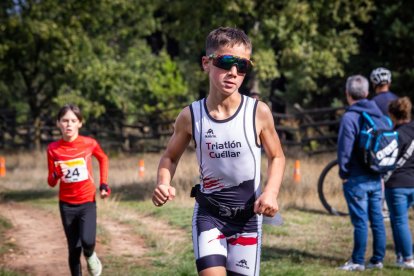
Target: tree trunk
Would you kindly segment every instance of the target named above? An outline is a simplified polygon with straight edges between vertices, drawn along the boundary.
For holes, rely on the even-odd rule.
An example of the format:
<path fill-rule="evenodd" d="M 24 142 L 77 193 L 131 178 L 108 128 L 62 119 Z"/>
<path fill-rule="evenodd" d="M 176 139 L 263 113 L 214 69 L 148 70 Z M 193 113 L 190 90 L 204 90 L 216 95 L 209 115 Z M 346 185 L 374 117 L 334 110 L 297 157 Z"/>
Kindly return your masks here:
<path fill-rule="evenodd" d="M 39 116 L 37 116 L 34 121 L 34 135 L 33 140 L 36 152 L 41 150 L 41 130 L 42 124 L 41 120 Z"/>

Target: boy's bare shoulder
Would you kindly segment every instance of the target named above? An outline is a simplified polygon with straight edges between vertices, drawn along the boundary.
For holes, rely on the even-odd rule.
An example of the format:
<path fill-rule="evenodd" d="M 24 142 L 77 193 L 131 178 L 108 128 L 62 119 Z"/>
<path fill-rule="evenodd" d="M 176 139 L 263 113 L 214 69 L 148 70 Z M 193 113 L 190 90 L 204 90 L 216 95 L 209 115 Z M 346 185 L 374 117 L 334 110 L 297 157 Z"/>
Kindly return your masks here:
<path fill-rule="evenodd" d="M 187 107 L 183 108 L 177 117 L 175 123 L 175 129 L 184 129 L 191 134 L 192 122 L 190 107 L 189 106 L 185 106 Z"/>
<path fill-rule="evenodd" d="M 272 113 L 268 105 L 265 103 L 261 101 L 258 101 L 257 108 L 257 115 L 259 118 L 260 119 L 264 119 L 270 117 L 268 116 L 272 117 Z"/>
<path fill-rule="evenodd" d="M 189 122 L 187 121 L 191 122 L 191 113 L 190 108 L 191 107 L 187 106 L 182 109 L 177 117 L 177 120 L 183 120 Z"/>

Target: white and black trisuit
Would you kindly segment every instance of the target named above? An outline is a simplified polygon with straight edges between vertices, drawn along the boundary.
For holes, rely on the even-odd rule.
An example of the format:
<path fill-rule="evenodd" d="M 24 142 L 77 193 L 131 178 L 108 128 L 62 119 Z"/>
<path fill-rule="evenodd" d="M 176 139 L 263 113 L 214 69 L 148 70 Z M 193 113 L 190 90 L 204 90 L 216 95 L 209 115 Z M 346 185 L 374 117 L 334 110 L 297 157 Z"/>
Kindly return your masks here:
<path fill-rule="evenodd" d="M 193 219 L 193 246 L 198 271 L 215 266 L 224 266 L 229 273 L 245 275 L 259 275 L 260 262 L 262 217 L 253 213 L 253 204 L 261 193 L 260 184 L 261 148 L 257 140 L 255 121 L 257 103 L 255 99 L 242 95 L 240 105 L 234 115 L 224 120 L 216 120 L 209 115 L 206 104 L 206 99 L 194 102 L 190 106 L 192 121 L 192 130 L 200 171 L 200 188 L 197 193 Z"/>

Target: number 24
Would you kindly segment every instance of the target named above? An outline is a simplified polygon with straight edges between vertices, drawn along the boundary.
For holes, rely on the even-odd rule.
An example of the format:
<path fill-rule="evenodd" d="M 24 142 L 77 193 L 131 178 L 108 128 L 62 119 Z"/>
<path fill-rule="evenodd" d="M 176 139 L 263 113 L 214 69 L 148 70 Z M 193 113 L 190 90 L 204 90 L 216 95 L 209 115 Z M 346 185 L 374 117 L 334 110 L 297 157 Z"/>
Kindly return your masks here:
<path fill-rule="evenodd" d="M 72 171 L 68 169 L 66 174 L 65 177 L 66 179 L 67 177 L 67 179 L 72 177 L 75 176 L 79 177 L 80 173 L 79 174 L 78 168 L 76 168 Z"/>

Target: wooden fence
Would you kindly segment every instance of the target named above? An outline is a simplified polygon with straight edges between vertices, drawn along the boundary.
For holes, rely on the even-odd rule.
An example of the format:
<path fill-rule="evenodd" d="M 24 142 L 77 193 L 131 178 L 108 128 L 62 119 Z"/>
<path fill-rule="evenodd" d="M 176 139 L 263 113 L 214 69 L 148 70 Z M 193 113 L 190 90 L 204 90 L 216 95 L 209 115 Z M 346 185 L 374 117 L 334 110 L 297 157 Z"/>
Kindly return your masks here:
<path fill-rule="evenodd" d="M 336 143 L 339 124 L 344 108 L 324 108 L 303 110 L 300 106 L 295 105 L 290 113 L 285 114 L 273 113 L 276 129 L 285 148 L 296 148 L 309 154 L 314 154 L 336 150 Z M 104 114 L 100 118 L 89 119 L 81 130 L 81 135 L 88 135 L 96 138 L 105 149 L 118 150 L 128 152 L 157 152 L 164 149 L 173 130 L 174 120 L 146 120 L 131 124 L 124 123 Z M 18 123 L 19 114 L 9 110 L 0 110 L 0 150 L 35 149 L 34 137 L 35 129 L 32 122 Z M 60 138 L 60 133 L 51 118 L 45 118 L 40 129 L 40 144 L 43 148 L 49 143 Z"/>
<path fill-rule="evenodd" d="M 287 148 L 293 147 L 311 155 L 320 153 L 336 151 L 337 136 L 338 134 L 340 119 L 345 109 L 344 107 L 334 108 L 303 109 L 298 105 L 294 105 L 293 111 L 286 114 L 274 113 L 273 114 L 276 129 L 280 137 L 282 144 Z"/>

